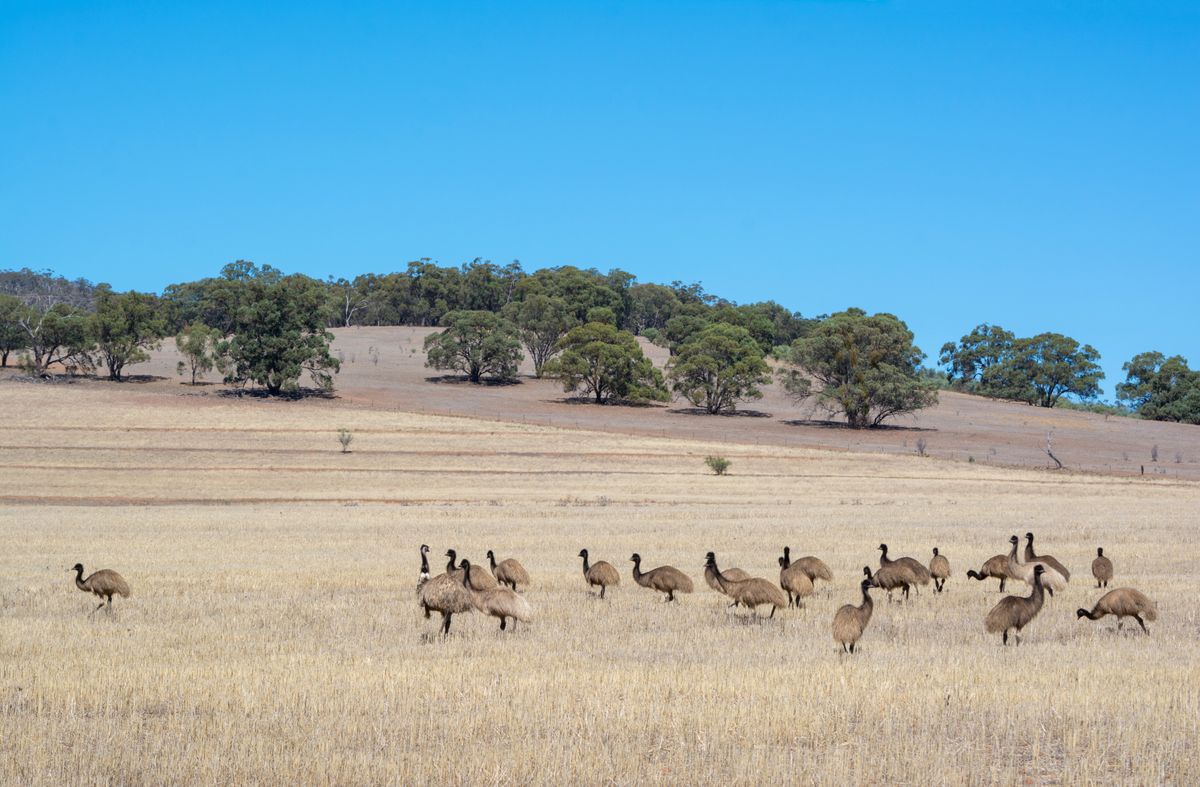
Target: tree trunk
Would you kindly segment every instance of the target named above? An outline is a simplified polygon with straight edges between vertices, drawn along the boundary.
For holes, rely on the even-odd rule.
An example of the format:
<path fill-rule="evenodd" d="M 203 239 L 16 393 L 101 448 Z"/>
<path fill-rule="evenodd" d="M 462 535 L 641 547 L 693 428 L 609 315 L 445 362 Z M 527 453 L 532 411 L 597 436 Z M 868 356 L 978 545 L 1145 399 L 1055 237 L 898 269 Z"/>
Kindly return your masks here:
<path fill-rule="evenodd" d="M 8 364 L 9 350 L 0 351 L 0 368 L 7 368 Z"/>

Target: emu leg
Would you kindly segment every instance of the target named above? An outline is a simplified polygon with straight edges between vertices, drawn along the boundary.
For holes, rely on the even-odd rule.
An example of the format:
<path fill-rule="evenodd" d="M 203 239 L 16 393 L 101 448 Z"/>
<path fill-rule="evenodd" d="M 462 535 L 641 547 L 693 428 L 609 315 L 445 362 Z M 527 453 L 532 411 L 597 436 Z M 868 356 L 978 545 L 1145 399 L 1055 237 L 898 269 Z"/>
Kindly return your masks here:
<path fill-rule="evenodd" d="M 449 630 L 451 622 L 452 613 L 443 613 L 443 621 L 442 632 L 444 636 L 448 635 Z"/>
<path fill-rule="evenodd" d="M 600 597 L 602 599 L 604 599 L 605 595 L 606 586 L 602 585 L 601 584 Z"/>
<path fill-rule="evenodd" d="M 1138 622 L 1144 632 L 1145 632 L 1148 636 L 1149 632 L 1145 624 L 1140 615 L 1134 615 L 1134 619 Z"/>
<path fill-rule="evenodd" d="M 777 608 L 775 605 L 772 605 L 770 614 L 768 617 L 772 619 L 774 615 Z"/>
<path fill-rule="evenodd" d="M 506 629 L 506 617 L 502 616 L 501 615 L 500 622 L 500 630 L 503 631 Z"/>
<path fill-rule="evenodd" d="M 424 607 L 424 615 L 425 619 L 429 619 L 431 617 L 431 613 L 430 609 L 427 605 L 423 605 Z"/>
<path fill-rule="evenodd" d="M 1002 636 L 1002 644 L 1006 646 L 1007 645 L 1008 633 L 1008 629 L 1005 629 Z"/>

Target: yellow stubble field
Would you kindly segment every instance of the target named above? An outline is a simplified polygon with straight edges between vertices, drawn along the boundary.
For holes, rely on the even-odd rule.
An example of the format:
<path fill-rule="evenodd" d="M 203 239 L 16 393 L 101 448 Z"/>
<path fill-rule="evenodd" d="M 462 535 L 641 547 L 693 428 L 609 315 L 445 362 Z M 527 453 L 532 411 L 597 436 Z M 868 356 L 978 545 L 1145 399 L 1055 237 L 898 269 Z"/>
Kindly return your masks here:
<path fill-rule="evenodd" d="M 623 436 L 340 406 L 338 402 L 194 401 L 105 389 L 8 383 L 0 388 L 0 783 L 631 783 L 921 783 L 1200 782 L 1200 621 L 1195 604 L 1200 484 L 1053 474 L 925 459 Z M 505 633 L 481 614 L 457 616 L 447 640 L 420 613 L 414 596 L 421 542 L 482 562 L 487 549 L 521 560 L 533 577 L 534 624 Z M 1068 591 L 1049 601 L 1018 647 L 1002 648 L 981 622 L 1000 594 L 963 576 L 1027 530 L 1074 572 Z M 879 602 L 857 655 L 841 657 L 829 631 L 836 607 L 857 599 L 863 564 L 877 565 L 879 542 L 927 562 L 934 545 L 950 558 L 955 573 L 940 597 L 927 586 L 907 604 Z M 836 575 L 832 587 L 762 623 L 730 610 L 701 579 L 704 554 L 774 580 L 782 546 L 824 558 Z M 1088 568 L 1097 545 L 1116 563 L 1116 586 L 1137 586 L 1160 604 L 1152 635 L 1076 619 L 1074 610 L 1098 599 Z M 636 550 L 647 567 L 671 563 L 695 578 L 696 592 L 671 605 L 632 582 L 628 557 Z M 134 589 L 108 616 L 74 586 L 68 567 L 120 570 Z M 579 548 L 618 566 L 623 583 L 602 602 L 584 589 Z M 715 478 L 702 461 L 716 452 L 732 460 L 731 475 Z M 353 432 L 352 453 L 342 454 L 335 435 L 341 427 Z"/>

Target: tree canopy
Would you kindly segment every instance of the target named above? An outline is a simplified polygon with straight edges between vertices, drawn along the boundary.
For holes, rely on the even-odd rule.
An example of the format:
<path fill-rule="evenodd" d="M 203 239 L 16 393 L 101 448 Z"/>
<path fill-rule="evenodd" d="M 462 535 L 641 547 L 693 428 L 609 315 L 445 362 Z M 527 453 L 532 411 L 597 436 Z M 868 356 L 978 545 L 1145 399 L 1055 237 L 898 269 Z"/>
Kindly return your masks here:
<path fill-rule="evenodd" d="M 739 402 L 762 398 L 760 387 L 771 380 L 770 368 L 764 360 L 761 348 L 746 328 L 722 323 L 716 323 L 705 327 L 681 345 L 671 364 L 668 376 L 676 393 L 682 395 L 695 406 L 703 408 L 711 415 L 734 410 Z"/>
<path fill-rule="evenodd" d="M 438 369 L 460 371 L 466 374 L 470 382 L 478 384 L 486 376 L 498 381 L 514 379 L 522 356 L 516 330 L 512 324 L 493 312 L 475 310 L 450 312 L 444 315 L 440 322 L 446 329 L 426 337 L 424 345 L 427 356 L 426 366 Z"/>
<path fill-rule="evenodd" d="M 547 364 L 546 373 L 562 380 L 564 391 L 573 392 L 581 390 L 597 404 L 618 401 L 666 401 L 669 396 L 661 373 L 644 354 L 634 335 L 606 323 L 594 322 L 575 327 L 560 340 L 559 347 L 561 354 Z"/>
<path fill-rule="evenodd" d="M 105 284 L 97 289 L 94 319 L 94 337 L 100 361 L 106 366 L 110 380 L 122 381 L 125 367 L 150 360 L 148 350 L 161 347 L 161 338 L 166 330 L 166 324 L 160 315 L 156 296 L 135 292 L 116 293 Z"/>
<path fill-rule="evenodd" d="M 300 379 L 306 372 L 319 388 L 330 390 L 333 384 L 332 377 L 340 367 L 339 361 L 330 355 L 330 343 L 334 336 L 326 330 L 322 310 L 326 292 L 319 282 L 302 275 L 277 277 L 269 273 L 240 279 L 242 288 L 235 296 L 239 302 L 228 339 L 220 344 L 219 350 L 228 360 L 227 380 L 249 380 L 263 386 L 271 396 L 298 389 Z"/>
<path fill-rule="evenodd" d="M 1099 382 L 1105 376 L 1098 363 L 1100 356 L 1097 350 L 1089 345 L 1081 345 L 1077 340 L 1058 333 L 1043 333 L 1033 337 L 1014 340 L 1011 349 L 1001 361 L 988 367 L 982 378 L 981 388 L 990 395 L 1017 400 L 1047 408 L 1053 407 L 1065 395 L 1070 394 L 1082 399 L 1094 398 L 1100 393 Z"/>
<path fill-rule="evenodd" d="M 786 389 L 801 401 L 815 396 L 817 403 L 831 413 L 842 413 L 852 428 L 877 426 L 889 417 L 914 412 L 937 402 L 937 392 L 919 378 L 918 370 L 923 354 L 913 345 L 913 335 L 904 323 L 893 315 L 881 313 L 869 316 L 860 309 L 849 309 L 831 316 L 819 324 L 806 336 L 793 343 L 789 359 L 795 368 L 784 372 L 783 379 Z"/>
<path fill-rule="evenodd" d="M 1167 358 L 1162 352 L 1151 351 L 1138 354 L 1122 366 L 1127 379 L 1116 386 L 1117 399 L 1136 410 L 1140 417 L 1153 420 L 1200 424 L 1200 371 L 1191 370 L 1185 358 L 1178 355 Z"/>

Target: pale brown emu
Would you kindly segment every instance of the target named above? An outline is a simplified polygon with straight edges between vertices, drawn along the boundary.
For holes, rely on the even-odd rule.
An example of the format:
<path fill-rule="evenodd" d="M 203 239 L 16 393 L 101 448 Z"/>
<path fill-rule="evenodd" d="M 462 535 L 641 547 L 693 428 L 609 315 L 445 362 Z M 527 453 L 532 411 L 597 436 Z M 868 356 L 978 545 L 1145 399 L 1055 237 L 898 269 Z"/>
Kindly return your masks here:
<path fill-rule="evenodd" d="M 1157 605 L 1141 592 L 1131 588 L 1119 588 L 1110 591 L 1100 598 L 1091 611 L 1081 608 L 1077 610 L 1077 618 L 1087 618 L 1091 620 L 1098 620 L 1108 615 L 1115 615 L 1118 619 L 1118 631 L 1122 628 L 1125 617 L 1133 617 L 1139 624 L 1146 635 L 1150 634 L 1143 620 L 1153 622 L 1157 619 Z"/>
<path fill-rule="evenodd" d="M 869 590 L 872 585 L 871 580 L 865 579 L 860 584 L 862 600 L 861 605 L 845 604 L 835 614 L 832 625 L 832 632 L 834 640 L 842 646 L 844 652 L 853 654 L 857 642 L 861 637 L 871 618 L 873 610 L 873 603 L 869 595 Z"/>
<path fill-rule="evenodd" d="M 946 580 L 951 576 L 951 569 L 948 559 L 943 555 L 941 555 L 938 548 L 934 546 L 933 551 L 933 555 L 928 568 L 931 576 L 934 582 L 935 592 L 939 593 L 943 591 Z"/>
<path fill-rule="evenodd" d="M 84 580 L 83 575 L 84 567 L 78 563 L 68 570 L 76 573 L 75 584 L 79 590 L 93 594 L 103 599 L 91 614 L 106 606 L 111 613 L 111 603 L 113 595 L 119 595 L 125 598 L 131 597 L 131 590 L 127 581 L 118 572 L 108 569 L 102 569 L 92 573 Z"/>
<path fill-rule="evenodd" d="M 1107 557 L 1103 555 L 1103 547 L 1097 547 L 1097 556 L 1092 562 L 1092 572 L 1097 582 L 1096 588 L 1107 587 L 1109 581 L 1113 578 L 1114 572 L 1113 562 Z"/>
<path fill-rule="evenodd" d="M 768 603 L 772 608 L 769 617 L 773 617 L 776 610 L 783 607 L 787 602 L 782 589 L 765 579 L 752 577 L 744 580 L 733 580 L 718 568 L 714 552 L 706 553 L 706 568 L 711 568 L 723 590 L 732 600 L 731 606 L 744 606 L 750 608 L 752 614 L 757 615 L 757 607 Z"/>
<path fill-rule="evenodd" d="M 665 602 L 675 601 L 675 593 L 692 593 L 694 588 L 692 580 L 682 572 L 673 566 L 662 566 L 643 572 L 640 567 L 641 557 L 638 553 L 634 553 L 629 560 L 635 564 L 632 571 L 633 578 L 638 585 L 666 594 Z"/>
<path fill-rule="evenodd" d="M 491 572 L 499 584 L 509 586 L 514 591 L 518 590 L 518 585 L 528 586 L 530 582 L 529 575 L 520 562 L 513 558 L 509 558 L 497 563 L 493 550 L 488 550 L 486 554 L 490 564 Z"/>

